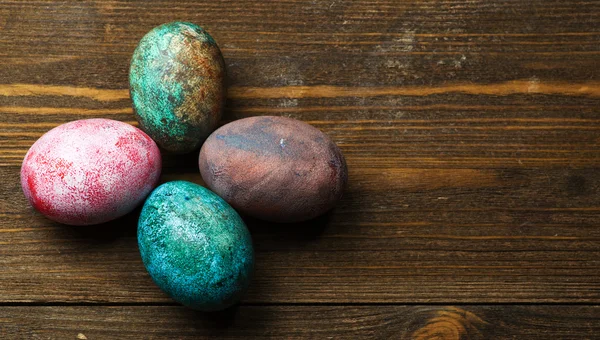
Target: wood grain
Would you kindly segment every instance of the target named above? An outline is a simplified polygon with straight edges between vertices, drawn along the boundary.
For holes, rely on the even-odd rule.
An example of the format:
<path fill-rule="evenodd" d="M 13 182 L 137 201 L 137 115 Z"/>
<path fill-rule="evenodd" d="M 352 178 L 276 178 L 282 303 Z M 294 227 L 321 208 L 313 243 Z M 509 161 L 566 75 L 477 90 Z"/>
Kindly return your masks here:
<path fill-rule="evenodd" d="M 600 274 L 600 3 L 592 0 L 412 0 L 286 1 L 222 0 L 207 2 L 171 1 L 117 1 L 0 0 L 0 303 L 0 337 L 5 338 L 112 338 L 188 338 L 200 336 L 303 338 L 311 337 L 436 338 L 594 338 L 599 330 Z M 320 219 L 297 225 L 277 225 L 246 218 L 256 247 L 256 279 L 234 317 L 208 317 L 178 308 L 151 281 L 141 264 L 134 235 L 138 211 L 117 221 L 92 228 L 65 227 L 46 220 L 28 206 L 19 186 L 19 166 L 30 145 L 50 128 L 75 119 L 105 117 L 135 124 L 128 93 L 128 61 L 139 39 L 152 27 L 173 20 L 193 21 L 208 29 L 222 48 L 228 71 L 229 92 L 224 122 L 256 115 L 279 115 L 305 120 L 334 138 L 346 156 L 350 173 L 348 192 L 336 210 Z M 185 179 L 200 183 L 196 153 L 184 156 L 164 155 L 163 181 Z M 439 304 L 467 304 L 446 308 Z"/>
<path fill-rule="evenodd" d="M 455 169 L 359 169 L 351 167 L 350 183 L 347 195 L 333 213 L 318 220 L 296 225 L 276 225 L 246 218 L 252 231 L 257 254 L 256 277 L 245 302 L 362 303 L 385 302 L 409 303 L 414 302 L 599 302 L 598 262 L 600 234 L 597 229 L 599 179 L 595 169 L 526 171 Z M 11 195 L 0 201 L 6 218 L 1 220 L 0 279 L 3 300 L 13 302 L 58 302 L 65 301 L 126 302 L 130 301 L 163 302 L 170 301 L 151 282 L 140 261 L 135 236 L 137 211 L 126 218 L 102 226 L 90 228 L 67 227 L 50 222 L 32 211 L 21 195 Z M 11 192 L 19 192 L 18 167 L 0 167 L 0 176 Z M 163 175 L 163 180 L 183 179 L 201 182 L 200 175 L 186 172 Z M 376 189 L 378 184 L 387 190 Z"/>
<path fill-rule="evenodd" d="M 564 339 L 595 338 L 600 330 L 600 308 L 596 306 L 364 306 L 353 307 L 325 306 L 243 306 L 216 314 L 204 314 L 174 306 L 123 306 L 117 307 L 101 306 L 62 306 L 58 307 L 0 307 L 0 334 L 3 338 L 118 339 L 155 339 L 244 338 L 278 338 L 295 339 L 318 338 L 354 339 L 359 338 L 382 339 L 445 339 L 449 340 L 468 339 L 546 339 L 553 337 Z"/>

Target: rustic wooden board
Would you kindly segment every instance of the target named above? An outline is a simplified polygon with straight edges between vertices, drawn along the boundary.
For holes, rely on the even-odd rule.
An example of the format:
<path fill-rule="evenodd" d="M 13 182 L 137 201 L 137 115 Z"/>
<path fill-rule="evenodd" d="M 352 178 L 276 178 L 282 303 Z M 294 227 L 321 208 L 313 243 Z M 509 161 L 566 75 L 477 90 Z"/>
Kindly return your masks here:
<path fill-rule="evenodd" d="M 0 0 L 0 329 L 0 337 L 74 338 L 80 333 L 94 338 L 216 335 L 294 337 L 324 336 L 423 337 L 434 333 L 415 333 L 431 319 L 467 315 L 431 304 L 469 304 L 461 307 L 492 326 L 455 328 L 472 338 L 547 338 L 551 334 L 591 339 L 597 333 L 600 284 L 600 5 L 599 1 L 435 0 L 409 1 L 255 1 L 116 1 Z M 19 187 L 19 166 L 28 147 L 48 129 L 74 119 L 104 117 L 134 123 L 127 87 L 128 60 L 139 39 L 153 26 L 173 20 L 188 20 L 206 27 L 222 48 L 229 73 L 229 91 L 225 121 L 256 115 L 282 115 L 307 121 L 332 136 L 347 157 L 350 174 L 349 190 L 338 208 L 327 216 L 304 224 L 283 226 L 247 219 L 257 250 L 256 279 L 228 330 L 213 318 L 198 317 L 176 306 L 153 285 L 140 262 L 135 237 L 136 212 L 116 222 L 89 228 L 66 227 L 48 221 L 28 207 Z M 195 154 L 183 156 L 165 155 L 163 180 L 186 179 L 200 183 Z M 589 306 L 550 306 L 554 304 L 589 304 Z M 478 304 L 518 303 L 526 305 L 473 305 Z"/>
<path fill-rule="evenodd" d="M 600 307 L 592 306 L 381 306 L 243 306 L 220 313 L 208 315 L 173 306 L 123 306 L 119 307 L 79 306 L 60 306 L 56 307 L 0 307 L 0 336 L 7 339 L 53 338 L 68 339 L 193 339 L 213 337 L 226 338 L 292 338 L 296 339 L 319 338 L 354 339 L 358 338 L 395 339 L 546 339 L 553 337 L 563 339 L 595 338 L 600 331 Z"/>
<path fill-rule="evenodd" d="M 440 171 L 400 169 L 383 183 L 393 191 L 382 187 L 378 193 L 374 187 L 378 176 L 352 175 L 348 195 L 337 210 L 324 218 L 298 225 L 284 226 L 248 219 L 257 252 L 256 277 L 245 302 L 347 302 L 399 302 L 598 302 L 600 297 L 598 271 L 598 208 L 581 208 L 576 197 L 566 195 L 569 179 L 562 170 L 524 171 L 518 176 L 504 178 L 494 171 L 484 172 L 457 169 Z M 104 226 L 87 228 L 67 227 L 48 221 L 32 212 L 19 192 L 18 167 L 0 167 L 2 180 L 16 195 L 3 201 L 4 218 L 1 222 L 0 274 L 1 300 L 14 302 L 83 301 L 121 302 L 135 301 L 164 302 L 169 300 L 151 282 L 140 260 L 135 239 L 136 213 Z M 594 171 L 578 171 L 578 175 L 597 189 L 598 177 Z M 199 181 L 199 175 L 173 174 L 164 179 L 183 178 Z M 477 188 L 478 176 L 498 184 Z M 532 201 L 517 205 L 522 196 L 532 197 Z M 448 183 L 444 176 L 454 177 L 457 183 Z M 553 200 L 556 204 L 547 208 L 544 200 Z M 598 205 L 598 195 L 590 195 L 594 204 Z M 543 193 L 542 198 L 535 198 L 531 192 Z M 373 202 L 366 201 L 375 194 L 379 195 Z M 515 206 L 506 206 L 513 199 Z M 360 193 L 363 186 L 368 194 Z M 404 184 L 407 176 L 411 183 Z"/>

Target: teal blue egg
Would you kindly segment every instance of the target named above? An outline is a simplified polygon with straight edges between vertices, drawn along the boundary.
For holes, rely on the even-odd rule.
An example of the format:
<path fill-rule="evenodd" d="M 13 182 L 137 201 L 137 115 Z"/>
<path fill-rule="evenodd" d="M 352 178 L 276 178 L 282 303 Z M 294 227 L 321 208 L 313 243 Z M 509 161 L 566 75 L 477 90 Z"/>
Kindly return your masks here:
<path fill-rule="evenodd" d="M 159 287 L 176 301 L 191 308 L 204 311 L 212 311 L 224 309 L 239 301 L 249 286 L 254 266 L 254 253 L 250 234 L 243 221 L 235 210 L 222 199 L 211 191 L 199 185 L 185 181 L 172 181 L 161 185 L 153 191 L 146 201 L 140 215 L 137 234 L 139 247 L 143 262 L 150 276 Z"/>

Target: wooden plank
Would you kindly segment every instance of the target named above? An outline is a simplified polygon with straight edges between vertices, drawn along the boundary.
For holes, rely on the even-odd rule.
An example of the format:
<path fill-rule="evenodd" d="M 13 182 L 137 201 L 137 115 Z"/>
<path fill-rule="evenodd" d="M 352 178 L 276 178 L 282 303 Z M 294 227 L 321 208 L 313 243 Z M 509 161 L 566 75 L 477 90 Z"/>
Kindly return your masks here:
<path fill-rule="evenodd" d="M 75 2 L 29 1 L 1 1 L 0 8 L 1 41 L 4 46 L 0 79 L 6 79 L 2 83 L 121 89 L 113 100 L 125 99 L 129 58 L 140 37 L 155 25 L 174 20 L 188 20 L 201 24 L 213 34 L 223 49 L 235 95 L 246 89 L 269 90 L 273 87 L 329 85 L 356 92 L 355 87 L 393 87 L 424 87 L 430 92 L 431 88 L 456 89 L 456 83 L 479 93 L 579 93 L 598 94 L 597 73 L 600 36 L 597 32 L 597 12 L 599 8 L 597 1 L 531 1 L 526 3 L 506 0 L 486 1 L 405 1 L 401 3 L 362 1 L 330 2 L 286 1 L 273 5 L 258 1 L 223 1 L 200 5 L 190 2 L 79 1 Z M 353 97 L 365 97 L 365 92 Z M 247 93 L 237 97 L 249 97 Z"/>
<path fill-rule="evenodd" d="M 189 20 L 203 25 L 217 38 L 224 50 L 233 86 L 255 87 L 333 85 L 350 87 L 365 86 L 421 86 L 442 85 L 447 82 L 462 84 L 473 82 L 491 84 L 520 79 L 532 80 L 521 85 L 526 92 L 546 92 L 551 89 L 547 84 L 580 83 L 595 83 L 589 72 L 596 72 L 599 36 L 596 30 L 596 1 L 531 2 L 497 1 L 480 1 L 410 2 L 380 5 L 367 1 L 336 3 L 329 9 L 328 4 L 297 1 L 280 2 L 275 6 L 256 1 L 216 1 L 213 6 L 185 3 L 175 6 L 162 2 L 83 1 L 68 3 L 3 1 L 0 5 L 0 15 L 3 31 L 2 42 L 7 48 L 3 52 L 0 79 L 9 79 L 11 83 L 98 87 L 106 89 L 126 89 L 129 57 L 142 35 L 155 25 L 173 20 Z M 365 12 L 371 18 L 353 19 L 358 13 Z M 505 92 L 511 88 L 495 87 L 496 92 Z M 520 19 L 512 15 L 512 11 L 520 13 Z M 241 7 L 246 15 L 238 15 Z"/>
<path fill-rule="evenodd" d="M 204 314 L 173 306 L 76 307 L 62 306 L 58 307 L 0 307 L 0 336 L 7 339 L 41 338 L 46 339 L 195 339 L 209 337 L 234 338 L 292 338 L 296 339 L 319 338 L 354 339 L 358 338 L 395 339 L 546 339 L 551 337 L 563 339 L 593 339 L 600 331 L 600 308 L 596 306 L 360 306 L 333 307 L 319 306 L 242 306 L 237 309 L 215 314 Z"/>
<path fill-rule="evenodd" d="M 460 110 L 453 113 L 461 117 L 435 118 L 434 112 L 418 119 L 369 119 L 367 114 L 363 115 L 365 119 L 348 120 L 331 117 L 326 120 L 315 117 L 299 117 L 311 123 L 330 135 L 339 145 L 354 169 L 375 168 L 462 168 L 479 169 L 492 168 L 496 169 L 557 168 L 595 168 L 600 166 L 600 115 L 596 109 L 584 118 L 572 118 L 573 110 L 568 110 L 552 113 L 535 113 L 529 117 L 527 112 L 518 110 L 500 117 L 480 111 L 466 112 Z M 67 120 L 95 117 L 116 118 L 133 123 L 131 114 L 119 114 L 119 118 L 104 114 L 101 109 L 94 115 L 18 115 L 20 108 L 6 109 L 16 114 L 5 113 L 0 126 L 0 166 L 19 166 L 29 146 L 46 131 Z M 173 160 L 177 157 L 167 157 L 165 167 L 175 167 Z M 52 112 L 61 109 L 53 108 L 41 108 L 40 112 Z M 187 159 L 194 170 L 194 155 L 189 155 Z M 265 114 L 281 114 L 274 110 Z M 252 111 L 251 115 L 258 115 L 259 111 Z M 316 116 L 320 112 L 308 112 Z M 335 115 L 334 111 L 327 114 Z M 28 111 L 35 112 L 35 108 Z"/>
<path fill-rule="evenodd" d="M 256 250 L 256 276 L 245 302 L 334 302 L 394 302 L 398 303 L 429 302 L 600 302 L 600 279 L 597 274 L 600 266 L 600 231 L 596 228 L 600 209 L 600 197 L 594 194 L 600 185 L 597 169 L 564 170 L 536 169 L 523 171 L 451 169 L 390 169 L 380 172 L 351 166 L 349 192 L 336 210 L 324 218 L 296 225 L 277 225 L 246 218 L 253 236 Z M 54 302 L 69 301 L 110 302 L 170 302 L 152 283 L 139 258 L 135 236 L 137 211 L 113 223 L 87 228 L 65 226 L 50 222 L 31 210 L 20 192 L 17 167 L 2 167 L 0 177 L 5 188 L 0 197 L 0 209 L 5 212 L 0 223 L 0 302 Z M 185 179 L 202 183 L 199 174 L 166 173 L 162 180 Z"/>

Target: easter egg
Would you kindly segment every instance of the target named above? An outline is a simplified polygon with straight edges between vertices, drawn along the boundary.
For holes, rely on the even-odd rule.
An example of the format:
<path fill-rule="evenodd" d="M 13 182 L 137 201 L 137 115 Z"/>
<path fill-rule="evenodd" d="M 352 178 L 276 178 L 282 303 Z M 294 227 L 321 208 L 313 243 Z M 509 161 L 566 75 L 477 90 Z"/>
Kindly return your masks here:
<path fill-rule="evenodd" d="M 219 48 L 213 38 L 204 30 L 195 24 L 182 22 L 172 22 L 154 28 L 141 39 L 132 57 L 129 76 L 130 92 L 135 114 L 141 128 L 147 133 L 165 150 L 176 153 L 185 153 L 197 149 L 208 135 L 214 130 L 221 116 L 226 94 L 225 82 L 226 74 L 224 62 Z"/>
<path fill-rule="evenodd" d="M 48 218 L 61 223 L 73 225 L 88 225 L 106 222 L 125 215 L 141 203 L 156 185 L 161 171 L 161 155 L 155 142 L 141 130 L 126 123 L 105 119 L 89 119 L 70 122 L 59 126 L 51 130 L 38 139 L 31 147 L 24 158 L 21 169 L 21 183 L 24 194 L 33 207 Z"/>
<path fill-rule="evenodd" d="M 278 222 L 297 222 L 310 219 L 320 215 L 333 208 L 340 199 L 347 181 L 347 169 L 345 160 L 339 148 L 329 137 L 316 128 L 304 122 L 284 117 L 261 116 L 242 119 L 223 126 L 210 135 L 200 151 L 199 164 L 201 174 L 208 187 L 241 212 L 266 220 Z"/>
<path fill-rule="evenodd" d="M 172 181 L 161 185 L 153 191 L 144 204 L 138 223 L 138 243 L 143 262 L 150 276 L 159 287 L 176 301 L 191 308 L 204 311 L 220 310 L 229 307 L 240 299 L 249 286 L 254 264 L 254 256 L 251 237 L 244 223 L 235 210 L 213 192 L 199 185 L 185 181 Z"/>

